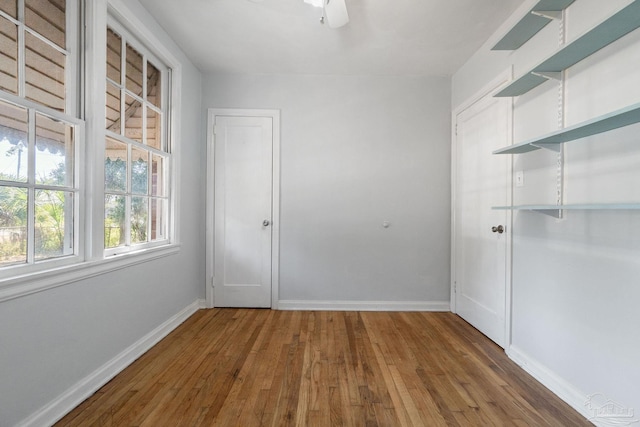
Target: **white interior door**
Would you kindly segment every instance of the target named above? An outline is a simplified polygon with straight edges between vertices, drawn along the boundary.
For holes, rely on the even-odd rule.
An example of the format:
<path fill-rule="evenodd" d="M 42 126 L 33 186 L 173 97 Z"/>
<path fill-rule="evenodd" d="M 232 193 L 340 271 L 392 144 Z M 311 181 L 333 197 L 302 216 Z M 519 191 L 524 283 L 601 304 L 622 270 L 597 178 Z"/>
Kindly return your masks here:
<path fill-rule="evenodd" d="M 273 119 L 269 117 L 236 117 L 216 116 L 214 131 L 215 180 L 214 189 L 215 196 L 214 205 L 215 254 L 214 305 L 218 307 L 271 307 L 272 277 L 272 226 L 273 208 L 272 204 L 273 154 Z"/>
<path fill-rule="evenodd" d="M 454 273 L 455 310 L 458 314 L 502 347 L 506 345 L 506 321 L 508 273 L 508 234 L 511 230 L 507 227 L 510 216 L 506 211 L 492 210 L 492 206 L 504 206 L 510 203 L 510 188 L 511 158 L 506 155 L 491 155 L 492 151 L 511 144 L 511 103 L 509 99 L 497 98 L 488 95 L 456 115 L 456 124 L 454 208 Z"/>

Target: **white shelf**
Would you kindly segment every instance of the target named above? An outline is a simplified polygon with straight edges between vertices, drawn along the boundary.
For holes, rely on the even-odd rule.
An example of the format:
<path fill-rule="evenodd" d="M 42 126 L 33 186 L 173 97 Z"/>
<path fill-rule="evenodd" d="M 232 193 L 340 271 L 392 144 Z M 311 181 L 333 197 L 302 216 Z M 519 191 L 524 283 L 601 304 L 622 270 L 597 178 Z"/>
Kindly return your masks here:
<path fill-rule="evenodd" d="M 548 204 L 530 205 L 497 206 L 491 208 L 495 210 L 522 210 L 538 212 L 558 218 L 560 218 L 562 211 L 567 210 L 640 210 L 640 203 L 601 203 L 597 204 L 577 204 L 555 205 Z"/>
<path fill-rule="evenodd" d="M 522 95 L 543 83 L 553 76 L 567 69 L 632 31 L 640 27 L 640 0 L 636 0 L 570 43 L 566 44 L 547 59 L 497 93 L 495 97 L 512 97 Z"/>
<path fill-rule="evenodd" d="M 549 79 L 563 79 L 565 70 L 636 29 L 640 27 L 640 0 L 635 0 L 571 42 L 563 46 L 541 63 L 494 95 L 498 97 L 513 97 L 526 93 Z M 559 152 L 561 144 L 631 125 L 640 123 L 640 102 L 627 107 L 563 129 L 526 141 L 496 150 L 492 154 L 518 154 L 525 153 L 543 148 Z M 493 210 L 531 211 L 561 218 L 564 210 L 640 210 L 640 203 L 597 203 L 593 204 L 536 204 L 505 206 L 494 206 Z M 534 32 L 534 21 L 543 22 L 529 17 L 533 12 L 535 16 L 541 15 L 550 20 L 561 15 L 549 7 L 553 4 L 562 10 L 570 5 L 572 1 L 541 0 L 532 11 L 512 29 L 508 35 L 515 32 L 515 39 L 521 38 L 522 34 Z M 545 12 L 535 12 L 538 7 L 550 8 Z M 563 189 L 560 184 L 556 191 L 561 197 Z M 526 37 L 532 37 L 539 29 Z"/>
<path fill-rule="evenodd" d="M 630 125 L 640 123 L 640 103 L 639 103 L 581 123 L 543 136 L 494 151 L 493 154 L 520 154 L 544 148 L 549 149 L 559 149 L 560 144 L 572 141 L 605 132 Z"/>
<path fill-rule="evenodd" d="M 543 28 L 555 18 L 551 16 L 560 13 L 576 0 L 541 0 L 491 49 L 494 50 L 516 50 L 522 46 Z"/>

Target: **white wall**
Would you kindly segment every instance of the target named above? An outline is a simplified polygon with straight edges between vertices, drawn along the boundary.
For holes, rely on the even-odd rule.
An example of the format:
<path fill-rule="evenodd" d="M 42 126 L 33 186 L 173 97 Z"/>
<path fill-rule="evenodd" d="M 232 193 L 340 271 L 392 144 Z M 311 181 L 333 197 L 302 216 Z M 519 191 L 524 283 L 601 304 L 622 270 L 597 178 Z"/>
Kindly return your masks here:
<path fill-rule="evenodd" d="M 198 299 L 204 298 L 204 240 L 202 230 L 204 222 L 203 182 L 205 150 L 200 105 L 201 75 L 135 1 L 126 1 L 139 19 L 143 20 L 182 62 L 183 79 L 178 83 L 182 89 L 181 132 L 179 140 L 182 161 L 180 181 L 181 219 L 179 226 L 182 246 L 178 254 L 32 295 L 0 303 L 0 421 L 0 426 L 14 426 L 55 399 L 146 335 Z"/>
<path fill-rule="evenodd" d="M 513 294 L 512 345 L 508 353 L 579 410 L 589 415 L 584 403 L 589 395 L 599 393 L 626 407 L 640 411 L 640 309 L 640 211 L 570 211 L 560 220 L 534 213 L 520 212 L 514 214 L 513 237 Z M 640 202 L 640 166 L 640 125 L 566 144 L 565 203 Z M 572 125 L 640 101 L 640 29 L 569 70 L 567 84 L 566 125 Z M 512 53 L 489 52 L 489 42 L 452 78 L 452 102 L 455 107 L 470 97 L 497 74 L 513 64 L 516 77 L 556 49 L 559 41 L 559 25 L 556 21 L 519 50 Z M 558 83 L 548 82 L 515 100 L 514 121 L 516 142 L 558 129 Z M 526 186 L 514 190 L 515 203 L 554 202 L 555 154 L 543 151 L 514 157 L 514 170 L 524 170 Z M 597 0 L 579 0 L 567 10 L 569 41 L 629 2 L 624 0 L 605 2 Z M 506 26 L 489 41 L 496 41 Z"/>
<path fill-rule="evenodd" d="M 281 110 L 281 197 L 280 300 L 291 303 L 287 307 L 312 307 L 323 301 L 344 302 L 410 302 L 427 305 L 433 302 L 445 303 L 449 301 L 450 165 L 449 135 L 450 83 L 449 78 L 421 78 L 301 75 L 257 76 L 240 75 L 230 76 L 209 75 L 203 78 L 203 108 L 268 108 Z M 382 227 L 383 220 L 392 223 L 388 229 Z"/>

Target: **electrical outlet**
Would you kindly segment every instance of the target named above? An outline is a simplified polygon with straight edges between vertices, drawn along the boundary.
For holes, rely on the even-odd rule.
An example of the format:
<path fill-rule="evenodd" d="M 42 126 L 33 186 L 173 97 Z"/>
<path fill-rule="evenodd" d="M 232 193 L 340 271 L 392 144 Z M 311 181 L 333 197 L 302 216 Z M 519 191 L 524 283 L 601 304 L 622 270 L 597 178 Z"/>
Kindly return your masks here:
<path fill-rule="evenodd" d="M 523 187 L 524 185 L 524 172 L 522 171 L 517 171 L 515 174 L 515 183 L 516 187 Z"/>

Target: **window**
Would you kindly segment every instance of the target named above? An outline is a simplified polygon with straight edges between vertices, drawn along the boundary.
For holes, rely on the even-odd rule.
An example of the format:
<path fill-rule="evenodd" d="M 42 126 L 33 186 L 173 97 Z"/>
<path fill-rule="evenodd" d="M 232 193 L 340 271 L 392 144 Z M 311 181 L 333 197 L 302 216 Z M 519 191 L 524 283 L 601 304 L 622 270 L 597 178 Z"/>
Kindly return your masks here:
<path fill-rule="evenodd" d="M 167 85 L 170 74 L 169 69 L 149 51 L 113 21 L 107 30 L 106 135 L 104 160 L 105 186 L 104 244 L 107 254 L 120 253 L 136 248 L 142 248 L 168 242 L 169 193 L 167 185 L 171 155 L 167 137 L 168 108 Z"/>
<path fill-rule="evenodd" d="M 146 261 L 177 252 L 173 191 L 175 176 L 172 172 L 177 154 L 172 151 L 170 119 L 172 68 L 180 76 L 180 62 L 121 2 L 68 0 L 0 0 L 0 301 L 134 263 Z M 86 33 L 80 34 L 80 28 L 89 28 Z M 85 113 L 90 122 L 85 126 Z M 179 103 L 177 92 L 173 99 Z"/>
<path fill-rule="evenodd" d="M 77 5 L 76 1 L 54 0 L 16 0 L 0 2 L 0 127 L 0 267 L 2 275 L 15 274 L 15 269 L 6 267 L 46 268 L 53 262 L 77 262 L 80 250 L 78 237 L 82 199 L 78 161 L 82 152 L 84 124 L 77 116 L 76 75 Z"/>

